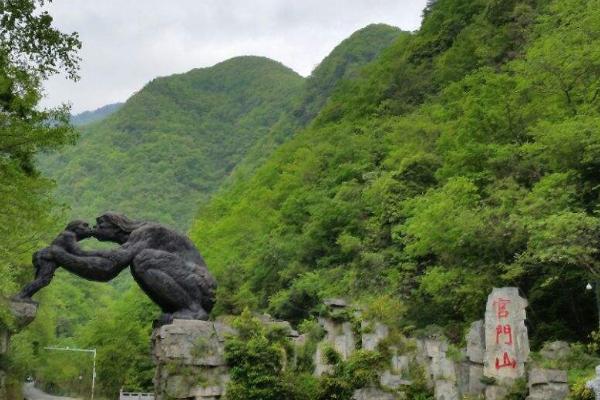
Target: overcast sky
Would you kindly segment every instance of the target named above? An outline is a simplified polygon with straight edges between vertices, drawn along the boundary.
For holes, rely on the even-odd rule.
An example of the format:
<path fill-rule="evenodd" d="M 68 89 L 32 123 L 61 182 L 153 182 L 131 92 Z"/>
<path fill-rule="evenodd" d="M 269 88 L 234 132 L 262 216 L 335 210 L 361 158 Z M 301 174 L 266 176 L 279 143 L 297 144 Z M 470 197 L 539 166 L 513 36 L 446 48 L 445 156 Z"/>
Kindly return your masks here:
<path fill-rule="evenodd" d="M 235 56 L 244 55 L 261 55 L 277 60 L 305 76 L 341 41 L 355 31 L 371 23 L 386 23 L 411 31 L 418 29 L 426 0 L 55 0 L 49 8 L 57 27 L 66 32 L 78 31 L 83 44 L 80 54 L 82 59 L 79 82 L 73 83 L 61 77 L 54 77 L 46 83 L 46 98 L 42 105 L 51 106 L 64 102 L 71 103 L 73 113 L 94 109 L 107 104 L 124 101 L 151 79 L 200 67 L 206 67 Z"/>

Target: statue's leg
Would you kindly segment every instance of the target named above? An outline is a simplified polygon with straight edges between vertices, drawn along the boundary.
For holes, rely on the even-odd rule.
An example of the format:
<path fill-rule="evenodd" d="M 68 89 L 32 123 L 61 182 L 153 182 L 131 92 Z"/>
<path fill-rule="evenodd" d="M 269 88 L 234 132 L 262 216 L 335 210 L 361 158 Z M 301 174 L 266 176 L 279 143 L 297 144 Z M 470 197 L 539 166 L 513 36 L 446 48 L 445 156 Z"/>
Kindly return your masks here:
<path fill-rule="evenodd" d="M 50 283 L 54 275 L 56 268 L 56 263 L 49 261 L 44 261 L 37 265 L 36 266 L 37 271 L 36 273 L 36 277 L 33 281 L 26 285 L 16 297 L 24 299 L 30 298 L 36 293 Z"/>
<path fill-rule="evenodd" d="M 195 280 L 189 275 L 195 272 L 180 257 L 174 254 L 158 250 L 147 249 L 142 251 L 134 258 L 132 268 L 132 275 L 145 293 L 166 313 L 173 314 L 172 318 L 187 319 L 207 319 L 208 315 L 201 306 L 202 299 L 199 290 L 190 290 L 188 282 Z"/>

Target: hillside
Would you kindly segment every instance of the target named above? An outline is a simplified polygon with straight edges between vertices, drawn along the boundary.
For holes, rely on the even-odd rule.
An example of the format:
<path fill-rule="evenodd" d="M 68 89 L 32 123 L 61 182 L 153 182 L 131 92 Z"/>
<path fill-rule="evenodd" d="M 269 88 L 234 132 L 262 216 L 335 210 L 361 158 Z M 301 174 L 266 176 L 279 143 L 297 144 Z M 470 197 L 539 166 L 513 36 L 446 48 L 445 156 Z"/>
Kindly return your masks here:
<path fill-rule="evenodd" d="M 393 322 L 407 331 L 439 325 L 450 339 L 460 340 L 466 324 L 478 318 L 492 286 L 517 285 L 530 302 L 529 324 L 534 346 L 548 339 L 582 340 L 598 324 L 591 297 L 582 289 L 588 281 L 597 279 L 600 220 L 598 216 L 598 164 L 600 101 L 598 94 L 600 74 L 598 4 L 581 0 L 533 2 L 526 1 L 442 0 L 429 3 L 421 29 L 414 35 L 400 37 L 354 79 L 343 82 L 312 123 L 279 148 L 249 178 L 220 192 L 200 212 L 190 232 L 219 280 L 218 312 L 238 313 L 246 307 L 268 311 L 277 317 L 298 321 L 316 314 L 322 297 L 345 296 L 376 308 L 402 311 Z"/>
<path fill-rule="evenodd" d="M 92 111 L 85 111 L 81 113 L 71 116 L 71 123 L 75 126 L 80 126 L 91 123 L 99 121 L 105 118 L 119 110 L 123 105 L 125 103 L 112 103 L 114 104 L 109 104 Z"/>
<path fill-rule="evenodd" d="M 360 69 L 378 56 L 381 52 L 392 44 L 399 36 L 408 34 L 395 27 L 384 24 L 371 24 L 355 32 L 349 37 L 336 46 L 328 56 L 322 60 L 307 79 L 295 99 L 291 112 L 283 114 L 266 135 L 260 138 L 257 142 L 248 152 L 247 156 L 236 166 L 230 178 L 225 183 L 226 188 L 234 181 L 241 185 L 253 172 L 272 152 L 296 133 L 311 122 L 325 104 L 337 87 L 346 81 L 356 79 L 359 75 Z"/>
<path fill-rule="evenodd" d="M 107 210 L 117 210 L 136 217 L 157 220 L 184 230 L 188 226 L 198 201 L 202 201 L 213 191 L 253 144 L 291 107 L 291 100 L 303 83 L 303 79 L 293 71 L 277 62 L 262 57 L 238 57 L 208 68 L 196 69 L 187 73 L 155 79 L 133 96 L 115 113 L 96 123 L 82 127 L 81 138 L 77 144 L 59 155 L 49 156 L 41 161 L 41 170 L 57 181 L 57 197 L 71 207 L 73 216 L 90 219 Z"/>

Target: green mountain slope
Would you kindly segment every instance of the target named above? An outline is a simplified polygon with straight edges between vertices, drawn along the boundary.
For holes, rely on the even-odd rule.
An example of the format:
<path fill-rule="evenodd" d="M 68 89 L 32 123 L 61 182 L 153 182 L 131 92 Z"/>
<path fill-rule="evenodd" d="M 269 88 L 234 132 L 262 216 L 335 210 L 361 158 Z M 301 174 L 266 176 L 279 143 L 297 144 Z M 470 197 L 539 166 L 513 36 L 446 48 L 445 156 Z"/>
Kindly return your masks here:
<path fill-rule="evenodd" d="M 220 283 L 217 306 L 221 312 L 238 312 L 244 308 L 267 309 L 276 316 L 298 321 L 312 314 L 324 296 L 348 296 L 381 310 L 395 309 L 392 323 L 410 329 L 441 325 L 449 337 L 459 339 L 466 324 L 481 317 L 487 295 L 493 286 L 517 285 L 530 300 L 530 331 L 536 344 L 548 339 L 582 339 L 597 325 L 591 297 L 582 289 L 587 281 L 597 279 L 599 223 L 598 149 L 600 142 L 600 62 L 599 43 L 600 13 L 597 3 L 582 0 L 550 1 L 437 0 L 426 10 L 422 28 L 414 35 L 401 37 L 374 61 L 336 89 L 314 122 L 276 150 L 252 177 L 218 194 L 201 211 L 190 231 Z"/>
<path fill-rule="evenodd" d="M 249 150 L 247 155 L 234 170 L 231 177 L 224 185 L 229 186 L 233 181 L 242 184 L 263 161 L 278 147 L 285 142 L 297 132 L 310 123 L 325 104 L 333 92 L 342 82 L 358 78 L 360 68 L 369 63 L 394 42 L 400 36 L 409 34 L 395 27 L 384 24 L 371 24 L 357 31 L 338 45 L 332 51 L 312 72 L 294 100 L 292 111 L 283 115 L 267 134 L 258 140 L 256 144 Z"/>
<path fill-rule="evenodd" d="M 184 74 L 155 79 L 128 100 L 120 110 L 100 122 L 83 127 L 80 142 L 58 156 L 52 156 L 42 160 L 41 169 L 57 181 L 58 197 L 72 208 L 72 214 L 84 218 L 91 218 L 106 210 L 118 210 L 136 217 L 158 220 L 183 229 L 188 225 L 198 201 L 206 198 L 244 155 L 247 150 L 291 107 L 291 100 L 302 85 L 303 79 L 290 69 L 277 62 L 262 57 L 238 57 L 208 68 L 196 69 Z"/>

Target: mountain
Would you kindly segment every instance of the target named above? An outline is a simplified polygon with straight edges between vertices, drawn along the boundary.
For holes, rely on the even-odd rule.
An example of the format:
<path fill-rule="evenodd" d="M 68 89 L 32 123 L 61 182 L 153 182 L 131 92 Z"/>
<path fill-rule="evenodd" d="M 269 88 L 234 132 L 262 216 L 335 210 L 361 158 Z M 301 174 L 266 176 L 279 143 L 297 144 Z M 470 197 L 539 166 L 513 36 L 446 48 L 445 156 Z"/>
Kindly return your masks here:
<path fill-rule="evenodd" d="M 599 159 L 600 99 L 597 95 L 600 74 L 598 5 L 583 1 L 544 1 L 438 0 L 428 4 L 420 31 L 399 37 L 372 62 L 355 72 L 355 78 L 340 82 L 310 124 L 295 132 L 249 175 L 216 194 L 199 213 L 190 231 L 219 282 L 217 313 L 238 313 L 247 307 L 295 322 L 319 315 L 322 298 L 344 295 L 404 331 L 440 326 L 447 337 L 459 341 L 468 324 L 479 318 L 492 287 L 517 286 L 530 301 L 528 320 L 534 347 L 546 340 L 584 340 L 597 323 L 592 299 L 582 290 L 584 283 L 597 278 L 600 219 L 597 212 L 600 202 Z"/>
<path fill-rule="evenodd" d="M 278 147 L 311 122 L 325 104 L 337 87 L 346 81 L 356 79 L 360 74 L 360 69 L 374 59 L 400 36 L 410 35 L 398 28 L 384 24 L 371 24 L 357 31 L 334 48 L 330 54 L 314 69 L 295 98 L 291 112 L 283 114 L 277 123 L 270 129 L 269 133 L 260 138 L 234 170 L 231 177 L 223 184 L 227 187 L 233 181 L 242 182 Z"/>
<path fill-rule="evenodd" d="M 56 181 L 58 198 L 71 207 L 73 216 L 90 219 L 107 210 L 118 210 L 134 217 L 156 220 L 185 230 L 194 213 L 197 202 L 207 198 L 255 142 L 266 133 L 282 114 L 290 110 L 291 100 L 302 86 L 303 78 L 293 71 L 279 63 L 265 58 L 247 56 L 234 58 L 211 67 L 196 69 L 189 72 L 155 79 L 133 96 L 115 113 L 96 123 L 81 127 L 81 138 L 77 144 L 59 155 L 49 156 L 41 161 L 41 169 Z"/>
<path fill-rule="evenodd" d="M 77 144 L 60 154 L 41 158 L 41 169 L 57 182 L 57 197 L 72 209 L 72 216 L 90 219 L 107 210 L 118 210 L 136 217 L 158 220 L 185 230 L 189 226 L 198 204 L 204 204 L 221 183 L 232 174 L 230 180 L 243 179 L 276 148 L 290 138 L 294 132 L 309 123 L 330 96 L 338 82 L 355 78 L 359 68 L 369 62 L 403 33 L 397 28 L 382 24 L 374 24 L 357 31 L 333 50 L 306 80 L 279 63 L 260 57 L 238 57 L 210 67 L 153 80 L 124 104 L 109 105 L 92 112 L 83 113 L 73 118 L 75 124 L 80 124 L 81 138 Z"/>
<path fill-rule="evenodd" d="M 109 104 L 92 111 L 85 111 L 81 113 L 71 116 L 71 123 L 76 126 L 80 126 L 91 123 L 99 121 L 116 112 L 122 107 L 124 103 L 112 103 L 114 104 Z"/>

